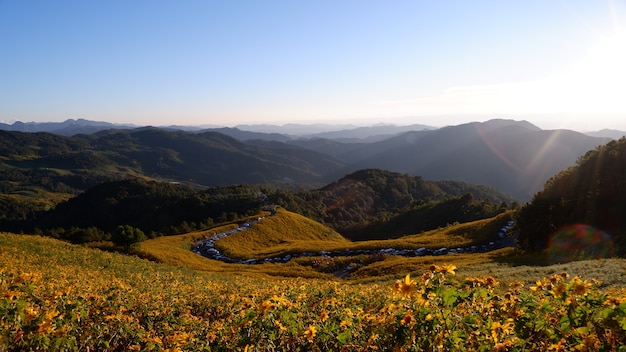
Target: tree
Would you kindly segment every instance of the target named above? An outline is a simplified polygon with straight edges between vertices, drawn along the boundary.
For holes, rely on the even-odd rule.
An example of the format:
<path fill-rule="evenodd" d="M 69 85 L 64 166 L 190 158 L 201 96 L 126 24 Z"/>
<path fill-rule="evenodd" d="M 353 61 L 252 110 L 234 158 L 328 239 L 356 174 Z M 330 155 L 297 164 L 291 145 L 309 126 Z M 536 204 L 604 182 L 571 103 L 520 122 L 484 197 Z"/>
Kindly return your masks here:
<path fill-rule="evenodd" d="M 147 240 L 147 237 L 141 229 L 133 227 L 129 225 L 121 225 L 117 227 L 117 229 L 111 239 L 116 245 L 124 247 L 125 251 L 130 251 L 130 249 L 136 246 L 140 242 Z"/>

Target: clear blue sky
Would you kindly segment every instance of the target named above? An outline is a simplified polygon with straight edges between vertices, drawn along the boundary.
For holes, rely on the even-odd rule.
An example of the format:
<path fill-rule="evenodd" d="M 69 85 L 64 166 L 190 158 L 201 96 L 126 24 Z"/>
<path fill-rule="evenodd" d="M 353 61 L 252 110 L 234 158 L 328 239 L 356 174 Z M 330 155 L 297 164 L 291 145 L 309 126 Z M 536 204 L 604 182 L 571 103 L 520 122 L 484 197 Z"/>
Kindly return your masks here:
<path fill-rule="evenodd" d="M 122 0 L 0 0 L 0 121 L 61 121 L 72 118 L 144 125 L 235 125 L 241 123 L 265 123 L 314 122 L 423 124 L 439 126 L 497 118 L 526 119 L 544 128 L 572 128 L 581 130 L 626 129 L 626 1 L 585 0 L 463 1 L 415 0 L 411 1 L 325 0 L 254 1 Z"/>

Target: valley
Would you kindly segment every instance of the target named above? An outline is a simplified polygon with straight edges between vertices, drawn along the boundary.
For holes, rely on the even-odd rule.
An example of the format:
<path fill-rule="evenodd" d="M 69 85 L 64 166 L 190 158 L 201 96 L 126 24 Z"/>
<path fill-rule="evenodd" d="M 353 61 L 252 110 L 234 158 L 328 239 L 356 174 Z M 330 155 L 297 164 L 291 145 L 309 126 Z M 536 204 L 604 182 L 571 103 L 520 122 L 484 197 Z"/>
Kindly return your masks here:
<path fill-rule="evenodd" d="M 613 349 L 626 344 L 626 282 L 623 278 L 626 225 L 620 220 L 624 210 L 626 139 L 613 140 L 583 152 L 571 165 L 554 173 L 528 203 L 488 185 L 425 177 L 377 168 L 357 168 L 358 163 L 346 162 L 348 153 L 369 165 L 376 155 L 391 167 L 397 144 L 393 137 L 341 149 L 336 142 L 317 141 L 318 151 L 275 140 L 241 141 L 213 131 L 193 133 L 145 128 L 127 131 L 112 130 L 75 137 L 5 133 L 0 170 L 3 176 L 0 233 L 0 350 L 172 350 L 209 351 L 410 350 L 431 349 L 452 350 L 461 345 L 470 350 L 548 350 L 561 346 L 591 350 L 599 346 Z M 556 152 L 546 159 L 533 159 L 540 168 L 569 158 L 564 146 L 587 138 L 567 132 L 536 131 L 525 123 L 496 121 L 437 131 L 410 132 L 410 141 L 446 139 L 446 147 L 422 144 L 401 160 L 410 165 L 428 159 L 432 169 L 450 172 L 459 164 L 467 176 L 481 174 L 512 179 L 528 172 L 534 183 L 545 177 L 521 165 L 530 161 L 503 152 L 521 148 L 514 137 L 519 131 L 540 146 L 547 137 Z M 477 153 L 486 160 L 471 159 L 471 152 L 485 147 L 496 154 Z M 480 131 L 483 147 L 474 148 L 472 131 Z M 431 150 L 430 160 L 416 151 Z M 333 155 L 320 152 L 330 144 Z M 239 182 L 249 175 L 258 182 Z"/>
<path fill-rule="evenodd" d="M 243 258 L 239 259 L 223 255 L 220 251 L 215 248 L 217 241 L 232 235 L 248 230 L 266 218 L 264 217 L 259 217 L 238 225 L 238 227 L 224 232 L 212 234 L 210 237 L 194 242 L 191 247 L 191 251 L 210 259 L 219 260 L 228 263 L 251 264 L 274 263 L 285 263 L 293 258 L 304 257 L 322 257 L 326 258 L 343 257 L 351 257 L 361 255 L 385 255 L 411 257 L 424 256 L 436 256 L 456 253 L 460 254 L 465 253 L 482 253 L 498 249 L 509 247 L 513 248 L 516 246 L 514 236 L 510 231 L 514 224 L 514 221 L 510 220 L 494 234 L 488 243 L 463 247 L 449 248 L 442 247 L 433 249 L 424 247 L 420 247 L 416 249 L 398 249 L 394 248 L 372 249 L 353 249 L 347 248 L 340 250 L 297 253 L 290 253 L 283 256 L 274 257 L 256 258 Z M 364 243 L 366 247 L 368 243 Z"/>

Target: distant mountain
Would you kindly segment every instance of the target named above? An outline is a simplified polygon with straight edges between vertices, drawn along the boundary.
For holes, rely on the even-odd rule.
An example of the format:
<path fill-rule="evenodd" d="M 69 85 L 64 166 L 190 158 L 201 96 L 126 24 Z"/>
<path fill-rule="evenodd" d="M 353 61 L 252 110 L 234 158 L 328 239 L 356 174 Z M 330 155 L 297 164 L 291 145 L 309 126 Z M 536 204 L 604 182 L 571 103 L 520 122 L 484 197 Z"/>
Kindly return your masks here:
<path fill-rule="evenodd" d="M 343 143 L 325 140 L 294 141 L 290 143 L 329 154 L 345 162 L 348 166 L 347 172 L 367 168 L 376 168 L 421 176 L 433 180 L 457 180 L 472 184 L 490 185 L 523 201 L 529 200 L 535 192 L 539 191 L 548 178 L 573 164 L 578 158 L 597 146 L 609 142 L 608 138 L 591 137 L 580 133 L 568 130 L 542 130 L 529 122 L 497 119 L 485 122 L 478 122 L 446 127 L 434 130 L 425 130 L 404 133 L 376 143 Z"/>
<path fill-rule="evenodd" d="M 388 125 L 378 125 L 366 127 L 362 127 L 311 134 L 302 135 L 301 138 L 317 139 L 320 138 L 346 142 L 375 142 L 387 139 L 397 134 L 405 132 L 413 131 L 432 130 L 437 128 L 424 125 L 415 124 L 413 125 L 404 126 Z"/>
<path fill-rule="evenodd" d="M 180 125 L 159 126 L 159 128 L 170 131 L 203 132 L 219 132 L 237 139 L 241 141 L 260 140 L 286 141 L 299 138 L 324 138 L 349 142 L 374 142 L 388 138 L 397 133 L 434 128 L 424 125 L 413 125 L 405 126 L 385 125 L 381 124 L 367 127 L 359 127 L 352 125 L 313 124 L 296 124 L 274 125 L 260 124 L 258 125 L 240 125 L 235 127 Z M 66 136 L 71 136 L 79 134 L 90 134 L 109 129 L 131 129 L 150 126 L 138 126 L 130 124 L 119 124 L 81 119 L 69 119 L 62 122 L 15 122 L 11 124 L 0 123 L 0 130 L 35 133 L 40 132 L 46 132 Z"/>
<path fill-rule="evenodd" d="M 626 136 L 626 131 L 615 130 L 609 129 L 603 129 L 603 130 L 591 132 L 586 132 L 585 134 L 590 136 L 597 137 L 616 139 Z"/>
<path fill-rule="evenodd" d="M 8 124 L 0 123 L 0 130 L 24 132 L 47 132 L 67 136 L 72 136 L 78 134 L 91 134 L 103 130 L 115 128 L 122 129 L 128 129 L 138 127 L 130 124 L 115 124 L 106 122 L 92 121 L 81 119 L 69 119 L 62 122 L 28 122 L 26 123 L 17 121 L 12 124 Z"/>
<path fill-rule="evenodd" d="M 129 131 L 111 131 L 83 137 L 92 141 L 97 148 L 116 152 L 124 157 L 125 162 L 138 163 L 143 173 L 155 177 L 162 177 L 180 181 L 189 181 L 209 186 L 236 184 L 257 184 L 275 180 L 288 179 L 301 183 L 322 182 L 328 172 L 342 166 L 341 162 L 327 155 L 302 148 L 280 143 L 264 146 L 246 143 L 217 132 L 190 133 L 178 131 L 166 131 L 156 128 L 145 128 Z"/>
<path fill-rule="evenodd" d="M 200 132 L 218 132 L 232 137 L 241 141 L 260 140 L 271 141 L 277 141 L 284 142 L 292 139 L 295 137 L 287 135 L 278 133 L 261 132 L 245 131 L 238 128 L 221 127 L 219 128 L 214 128 L 204 129 Z"/>
<path fill-rule="evenodd" d="M 235 128 L 246 131 L 266 133 L 276 133 L 299 136 L 341 130 L 358 128 L 358 126 L 346 124 L 298 124 L 290 123 L 282 125 L 264 124 L 243 124 L 235 126 Z"/>

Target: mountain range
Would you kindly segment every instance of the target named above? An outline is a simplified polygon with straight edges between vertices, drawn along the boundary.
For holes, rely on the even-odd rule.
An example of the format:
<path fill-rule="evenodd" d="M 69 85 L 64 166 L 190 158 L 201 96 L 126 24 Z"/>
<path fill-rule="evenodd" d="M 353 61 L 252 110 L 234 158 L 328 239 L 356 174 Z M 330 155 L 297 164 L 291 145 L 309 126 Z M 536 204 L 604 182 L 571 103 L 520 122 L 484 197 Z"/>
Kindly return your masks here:
<path fill-rule="evenodd" d="M 65 170 L 72 169 L 74 176 L 97 173 L 102 178 L 118 179 L 120 174 L 139 175 L 150 178 L 208 186 L 219 186 L 233 184 L 257 184 L 271 182 L 291 182 L 299 185 L 326 184 L 359 169 L 381 169 L 423 177 L 430 180 L 450 180 L 495 187 L 521 201 L 528 201 L 551 176 L 570 166 L 588 151 L 611 140 L 611 137 L 596 137 L 569 130 L 543 130 L 529 122 L 500 119 L 439 128 L 417 125 L 400 127 L 385 125 L 368 127 L 340 126 L 345 129 L 332 131 L 325 124 L 309 128 L 310 134 L 304 135 L 297 125 L 287 125 L 285 135 L 270 125 L 259 126 L 256 131 L 219 127 L 183 129 L 179 127 L 139 127 L 81 120 L 68 120 L 63 123 L 16 123 L 0 127 L 27 130 L 27 132 L 0 132 L 1 172 L 9 182 L 8 173 L 52 178 L 63 184 L 73 187 Z M 53 134 L 33 132 L 45 130 Z"/>

